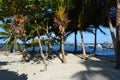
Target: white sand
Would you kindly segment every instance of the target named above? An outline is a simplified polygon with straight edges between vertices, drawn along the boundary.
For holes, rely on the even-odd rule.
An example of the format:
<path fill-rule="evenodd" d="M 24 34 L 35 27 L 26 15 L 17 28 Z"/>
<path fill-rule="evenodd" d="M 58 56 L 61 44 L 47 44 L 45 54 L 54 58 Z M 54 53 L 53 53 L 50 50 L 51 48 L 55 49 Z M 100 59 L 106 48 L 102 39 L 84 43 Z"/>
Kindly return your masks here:
<path fill-rule="evenodd" d="M 120 80 L 120 71 L 118 70 L 113 69 L 114 64 L 109 62 L 109 61 L 102 60 L 97 58 L 91 57 L 86 61 L 83 60 L 77 56 L 73 55 L 74 54 L 69 54 L 66 56 L 67 62 L 66 64 L 62 64 L 60 60 L 57 58 L 53 59 L 55 60 L 50 61 L 48 66 L 48 70 L 46 71 L 41 72 L 40 70 L 42 70 L 44 68 L 42 63 L 38 64 L 31 64 L 30 62 L 28 63 L 23 63 L 23 64 L 20 62 L 22 55 L 16 54 L 12 54 L 8 56 L 2 55 L 1 53 L 0 58 L 0 67 L 1 65 L 0 72 L 0 80 Z"/>

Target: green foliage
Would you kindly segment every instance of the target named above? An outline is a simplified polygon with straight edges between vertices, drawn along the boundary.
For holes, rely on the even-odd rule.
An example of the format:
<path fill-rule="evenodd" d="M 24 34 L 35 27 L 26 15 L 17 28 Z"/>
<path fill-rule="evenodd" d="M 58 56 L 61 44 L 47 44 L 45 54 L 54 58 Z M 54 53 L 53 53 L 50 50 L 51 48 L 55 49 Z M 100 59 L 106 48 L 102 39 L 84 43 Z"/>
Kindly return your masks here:
<path fill-rule="evenodd" d="M 24 12 L 26 12 L 25 8 L 27 1 L 28 0 L 4 0 L 0 3 L 0 7 L 2 11 L 2 13 L 0 13 L 0 15 L 4 16 L 5 17 L 10 17 L 16 14 L 24 14 Z M 22 4 L 22 5 L 21 6 L 21 4 Z"/>
<path fill-rule="evenodd" d="M 8 56 L 10 55 L 6 52 L 5 54 L 4 52 L 4 56 Z"/>
<path fill-rule="evenodd" d="M 6 23 L 6 18 L 7 19 L 12 19 L 14 15 L 22 15 L 26 17 L 27 17 L 27 21 L 24 26 L 25 26 L 26 34 L 25 39 L 26 37 L 26 41 L 31 39 L 37 37 L 36 26 L 37 25 L 39 25 L 40 28 L 39 29 L 40 34 L 42 35 L 46 34 L 45 25 L 46 27 L 46 23 L 48 20 L 48 26 L 52 28 L 49 29 L 49 31 L 56 33 L 56 35 L 59 35 L 58 29 L 54 28 L 55 25 L 53 25 L 54 21 L 54 18 L 52 17 L 55 17 L 55 21 L 58 25 L 60 24 L 64 25 L 64 27 L 68 30 L 66 30 L 67 32 L 71 31 L 75 31 L 81 29 L 81 30 L 85 30 L 87 28 L 92 24 L 92 25 L 101 24 L 100 22 L 101 20 L 101 15 L 103 15 L 105 17 L 102 13 L 104 8 L 104 4 L 107 2 L 103 0 L 0 0 L 0 20 Z M 18 34 L 16 34 L 12 31 L 14 31 L 10 26 L 9 24 L 2 24 L 3 29 L 4 27 L 5 32 L 0 32 L 1 38 L 1 39 L 6 40 L 7 40 L 9 36 L 9 41 L 12 41 L 13 35 L 17 37 L 15 37 L 16 41 L 18 38 Z M 109 0 L 108 5 L 110 7 L 115 5 L 116 1 L 117 0 Z M 9 21 L 7 23 L 11 23 L 11 20 L 7 20 Z M 68 28 L 67 25 L 68 27 L 68 22 L 70 22 L 69 24 L 70 24 Z M 49 12 L 48 13 L 48 8 L 51 11 Z M 16 45 L 14 41 L 13 43 Z M 65 32 L 64 30 L 63 32 Z M 69 19 L 71 20 L 68 20 Z M 38 22 L 35 22 L 36 21 Z"/>
<path fill-rule="evenodd" d="M 17 42 L 18 44 L 17 40 L 18 40 L 17 34 L 15 34 L 14 30 L 9 24 L 10 20 L 6 20 L 3 24 L 2 23 L 0 27 L 5 31 L 0 31 L 0 36 L 1 34 L 0 39 L 3 40 L 5 42 L 2 47 L 4 47 L 6 49 L 10 48 L 11 45 L 14 46 L 14 50 L 16 48 L 18 48 Z"/>

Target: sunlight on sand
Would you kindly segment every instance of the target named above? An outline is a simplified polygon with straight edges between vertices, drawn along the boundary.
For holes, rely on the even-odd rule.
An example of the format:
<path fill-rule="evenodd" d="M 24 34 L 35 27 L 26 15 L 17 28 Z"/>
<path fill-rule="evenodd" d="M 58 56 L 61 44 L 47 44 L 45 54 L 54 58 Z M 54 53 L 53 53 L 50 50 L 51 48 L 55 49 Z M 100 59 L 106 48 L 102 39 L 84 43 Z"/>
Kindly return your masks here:
<path fill-rule="evenodd" d="M 93 57 L 89 57 L 89 59 L 87 61 L 83 60 L 77 56 L 72 54 L 67 54 L 66 59 L 67 59 L 67 63 L 66 64 L 62 64 L 60 60 L 57 58 L 56 58 L 53 60 L 49 61 L 48 70 L 46 71 L 41 72 L 40 70 L 42 70 L 44 65 L 41 63 L 38 64 L 34 63 L 31 64 L 30 62 L 26 63 L 21 63 L 22 55 L 20 54 L 11 54 L 8 56 L 6 56 L 2 54 L 0 54 L 0 67 L 1 65 L 0 72 L 0 80 L 13 80 L 13 77 L 16 80 L 17 77 L 17 80 L 119 80 L 120 78 L 119 73 L 120 75 L 120 71 L 113 69 L 113 67 L 111 67 L 115 64 L 113 64 L 108 61 L 103 60 Z M 8 76 L 10 77 L 7 77 Z"/>

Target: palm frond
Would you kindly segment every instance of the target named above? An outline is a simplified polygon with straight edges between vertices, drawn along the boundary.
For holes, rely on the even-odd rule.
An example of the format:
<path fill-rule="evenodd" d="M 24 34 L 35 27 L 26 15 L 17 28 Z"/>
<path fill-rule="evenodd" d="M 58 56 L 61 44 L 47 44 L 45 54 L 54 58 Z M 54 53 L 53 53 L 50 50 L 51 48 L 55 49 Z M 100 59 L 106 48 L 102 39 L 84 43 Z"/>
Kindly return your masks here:
<path fill-rule="evenodd" d="M 74 32 L 70 31 L 66 33 L 64 37 L 65 42 L 66 40 L 69 36 L 73 34 L 73 33 Z"/>
<path fill-rule="evenodd" d="M 87 28 L 84 30 L 83 31 L 90 33 L 95 34 L 93 30 L 89 28 Z"/>
<path fill-rule="evenodd" d="M 0 39 L 2 39 L 6 37 L 2 36 L 1 35 Z"/>
<path fill-rule="evenodd" d="M 58 24 L 59 25 L 61 25 L 67 27 L 67 25 L 70 21 L 68 18 L 67 13 L 65 13 L 65 10 L 61 5 L 58 10 L 56 12 L 55 19 L 54 17 L 54 22 Z"/>
<path fill-rule="evenodd" d="M 0 35 L 4 35 L 2 36 L 7 35 L 9 34 L 6 32 L 0 32 Z"/>
<path fill-rule="evenodd" d="M 100 31 L 101 32 L 105 35 L 107 34 L 99 27 L 98 28 Z"/>
<path fill-rule="evenodd" d="M 17 43 L 17 39 L 16 37 L 13 41 L 14 48 L 17 49 L 19 48 L 18 41 Z"/>
<path fill-rule="evenodd" d="M 0 47 L 1 48 L 8 49 L 10 46 L 9 42 L 7 41 L 1 46 Z"/>

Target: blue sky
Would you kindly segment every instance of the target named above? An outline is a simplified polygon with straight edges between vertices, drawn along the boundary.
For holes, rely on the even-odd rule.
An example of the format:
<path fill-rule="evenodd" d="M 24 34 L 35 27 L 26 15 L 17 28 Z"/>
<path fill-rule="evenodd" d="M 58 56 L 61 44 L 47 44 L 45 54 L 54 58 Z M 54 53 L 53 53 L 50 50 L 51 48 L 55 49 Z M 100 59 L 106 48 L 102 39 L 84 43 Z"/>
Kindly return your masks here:
<path fill-rule="evenodd" d="M 97 32 L 97 43 L 104 43 L 102 42 L 107 41 L 111 43 L 112 43 L 112 38 L 111 37 L 110 30 L 107 28 L 101 28 L 106 34 L 107 35 L 102 34 L 98 29 Z M 90 33 L 86 32 L 83 32 L 84 39 L 84 43 L 94 43 L 94 35 Z M 73 34 L 69 37 L 68 38 L 66 41 L 67 42 L 74 43 L 74 34 Z M 81 40 L 79 32 L 78 31 L 77 38 L 77 43 L 81 43 Z M 114 28 L 114 33 L 116 31 Z"/>
<path fill-rule="evenodd" d="M 107 28 L 101 28 L 105 33 L 106 31 L 106 35 L 102 34 L 98 29 L 97 32 L 97 43 L 104 43 L 102 42 L 107 41 L 111 43 L 112 43 L 111 35 L 109 29 Z M 84 42 L 87 43 L 94 43 L 94 35 L 90 33 L 87 32 L 83 32 L 84 38 Z M 67 38 L 66 42 L 73 43 L 74 43 L 74 34 L 73 34 Z M 78 31 L 77 38 L 77 43 L 81 43 L 81 40 L 79 32 Z M 4 41 L 0 40 L 0 44 L 1 43 Z M 115 28 L 114 31 L 115 33 Z M 1 21 L 0 23 L 1 25 Z M 0 30 L 2 30 L 1 28 Z"/>

